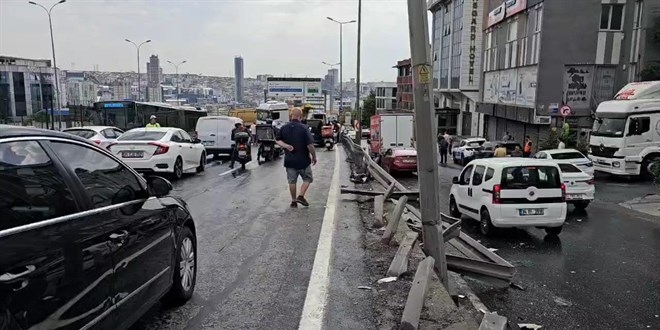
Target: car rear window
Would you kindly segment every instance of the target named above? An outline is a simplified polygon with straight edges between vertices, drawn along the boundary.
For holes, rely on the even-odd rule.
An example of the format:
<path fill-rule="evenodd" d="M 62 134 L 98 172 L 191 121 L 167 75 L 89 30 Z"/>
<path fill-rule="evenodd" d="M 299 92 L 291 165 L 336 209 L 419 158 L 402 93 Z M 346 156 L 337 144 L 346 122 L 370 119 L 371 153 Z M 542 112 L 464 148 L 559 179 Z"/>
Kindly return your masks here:
<path fill-rule="evenodd" d="M 159 140 L 165 136 L 166 132 L 159 132 L 153 131 L 141 130 L 139 131 L 129 131 L 121 135 L 117 140 L 126 141 L 154 141 Z"/>
<path fill-rule="evenodd" d="M 581 153 L 577 152 L 566 152 L 562 153 L 555 153 L 551 155 L 552 159 L 560 160 L 573 159 L 581 159 L 586 158 Z"/>
<path fill-rule="evenodd" d="M 525 189 L 529 187 L 535 187 L 540 189 L 557 188 L 561 188 L 561 181 L 559 172 L 556 166 L 516 166 L 514 167 L 508 167 L 503 169 L 503 172 L 501 185 L 503 189 Z"/>
<path fill-rule="evenodd" d="M 559 164 L 560 170 L 564 173 L 578 173 L 582 172 L 580 169 L 575 166 L 571 164 Z"/>
<path fill-rule="evenodd" d="M 98 133 L 94 131 L 87 129 L 73 129 L 69 130 L 65 130 L 66 133 L 72 134 L 83 138 L 88 139 L 96 135 Z"/>
<path fill-rule="evenodd" d="M 474 142 L 469 142 L 467 143 L 467 147 L 477 148 L 482 146 L 485 142 L 486 141 L 472 141 Z"/>
<path fill-rule="evenodd" d="M 199 132 L 205 132 L 209 131 L 214 132 L 217 130 L 218 124 L 218 120 L 216 119 L 206 119 L 202 120 L 199 120 L 197 124 L 196 130 Z"/>

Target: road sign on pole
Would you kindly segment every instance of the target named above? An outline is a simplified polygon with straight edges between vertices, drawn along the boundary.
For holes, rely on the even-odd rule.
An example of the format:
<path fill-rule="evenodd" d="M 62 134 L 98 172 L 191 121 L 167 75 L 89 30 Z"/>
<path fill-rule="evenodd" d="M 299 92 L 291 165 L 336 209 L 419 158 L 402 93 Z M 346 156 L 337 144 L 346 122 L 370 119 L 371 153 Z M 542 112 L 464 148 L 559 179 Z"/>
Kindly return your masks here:
<path fill-rule="evenodd" d="M 572 113 L 572 108 L 568 105 L 563 105 L 560 109 L 560 114 L 564 117 L 570 116 Z"/>

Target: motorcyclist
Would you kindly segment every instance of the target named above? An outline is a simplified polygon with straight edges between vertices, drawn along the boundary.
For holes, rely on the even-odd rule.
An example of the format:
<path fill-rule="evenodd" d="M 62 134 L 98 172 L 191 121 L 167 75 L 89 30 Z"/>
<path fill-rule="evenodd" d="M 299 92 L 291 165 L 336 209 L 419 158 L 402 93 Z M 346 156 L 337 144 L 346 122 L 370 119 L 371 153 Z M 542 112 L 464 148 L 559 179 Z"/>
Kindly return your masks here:
<path fill-rule="evenodd" d="M 235 134 L 239 132 L 246 132 L 244 133 L 250 134 L 250 132 L 244 127 L 242 123 L 238 122 L 239 123 L 235 123 L 235 127 L 231 132 L 231 141 L 235 141 Z M 233 143 L 231 147 L 232 151 L 230 159 L 230 163 L 229 167 L 232 168 L 234 167 L 234 163 L 237 155 L 237 148 L 236 143 Z M 249 143 L 248 142 L 247 149 L 248 155 L 251 155 L 251 147 Z"/>

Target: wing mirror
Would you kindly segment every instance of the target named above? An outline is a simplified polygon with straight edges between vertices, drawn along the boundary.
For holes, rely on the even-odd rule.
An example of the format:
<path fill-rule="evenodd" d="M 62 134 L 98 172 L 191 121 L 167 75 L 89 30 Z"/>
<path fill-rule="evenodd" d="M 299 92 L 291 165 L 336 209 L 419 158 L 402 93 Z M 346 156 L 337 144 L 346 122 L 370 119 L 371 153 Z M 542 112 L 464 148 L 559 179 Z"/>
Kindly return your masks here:
<path fill-rule="evenodd" d="M 199 138 L 194 138 L 193 141 L 193 143 L 198 144 L 202 142 Z"/>
<path fill-rule="evenodd" d="M 148 176 L 147 179 L 148 186 L 150 194 L 156 197 L 163 197 L 169 194 L 173 187 L 171 183 L 166 179 L 159 176 Z"/>
<path fill-rule="evenodd" d="M 459 184 L 460 182 L 459 183 L 459 178 L 457 177 L 453 177 L 452 182 L 454 184 Z"/>

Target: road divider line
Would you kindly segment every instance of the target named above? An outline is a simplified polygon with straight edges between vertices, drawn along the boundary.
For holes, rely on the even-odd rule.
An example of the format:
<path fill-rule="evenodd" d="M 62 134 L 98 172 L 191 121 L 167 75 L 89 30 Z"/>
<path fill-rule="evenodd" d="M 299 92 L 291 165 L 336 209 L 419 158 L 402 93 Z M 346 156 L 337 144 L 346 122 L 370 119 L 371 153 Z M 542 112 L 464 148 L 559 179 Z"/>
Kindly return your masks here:
<path fill-rule="evenodd" d="M 340 172 L 340 153 L 335 151 L 335 162 L 322 225 L 319 236 L 318 243 L 305 301 L 299 325 L 299 329 L 304 330 L 322 330 L 329 288 L 330 262 L 331 262 L 333 237 L 335 232 L 335 219 L 339 188 Z"/>

